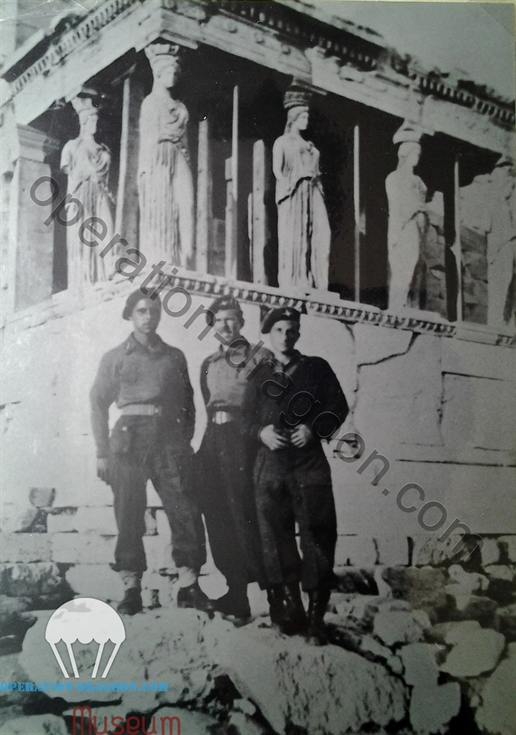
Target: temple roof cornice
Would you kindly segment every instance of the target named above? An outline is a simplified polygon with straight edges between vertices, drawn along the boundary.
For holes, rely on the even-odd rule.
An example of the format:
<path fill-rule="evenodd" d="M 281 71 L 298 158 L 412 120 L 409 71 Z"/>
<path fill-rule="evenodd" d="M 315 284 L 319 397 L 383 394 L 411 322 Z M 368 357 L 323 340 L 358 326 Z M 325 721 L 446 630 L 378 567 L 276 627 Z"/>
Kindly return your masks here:
<path fill-rule="evenodd" d="M 425 99 L 447 109 L 447 117 L 456 121 L 449 131 L 458 138 L 471 141 L 470 130 L 482 128 L 482 135 L 475 135 L 479 145 L 499 151 L 505 148 L 514 128 L 514 104 L 497 96 L 492 91 L 465 80 L 451 80 L 447 75 L 423 70 L 416 60 L 401 56 L 387 46 L 383 38 L 374 32 L 326 15 L 325 11 L 290 0 L 271 2 L 236 2 L 232 0 L 108 0 L 81 19 L 75 16 L 63 30 L 42 36 L 38 34 L 2 69 L 2 76 L 9 82 L 15 102 L 17 123 L 28 124 L 59 100 L 68 101 L 88 79 L 129 51 L 138 51 L 163 34 L 191 48 L 202 43 L 305 80 L 330 91 L 393 114 L 400 104 L 403 109 L 397 113 L 410 117 L 412 108 L 423 108 Z M 322 84 L 321 80 L 332 65 L 337 69 L 331 82 Z M 313 61 L 314 52 L 320 65 L 327 61 L 318 76 Z M 125 27 L 120 34 L 121 21 Z"/>

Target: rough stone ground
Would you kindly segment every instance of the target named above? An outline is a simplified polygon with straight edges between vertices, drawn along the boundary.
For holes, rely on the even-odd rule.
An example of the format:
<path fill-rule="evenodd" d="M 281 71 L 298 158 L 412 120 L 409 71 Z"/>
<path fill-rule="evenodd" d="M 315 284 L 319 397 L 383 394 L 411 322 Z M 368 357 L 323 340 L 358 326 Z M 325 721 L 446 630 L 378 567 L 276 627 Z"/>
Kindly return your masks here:
<path fill-rule="evenodd" d="M 310 646 L 300 637 L 285 638 L 271 626 L 263 594 L 252 593 L 253 621 L 240 627 L 216 614 L 213 619 L 192 610 L 178 610 L 171 595 L 159 594 L 163 607 L 151 609 L 158 601 L 150 594 L 144 613 L 124 619 L 127 636 L 109 674 L 108 681 L 168 682 L 168 692 L 145 693 L 71 692 L 28 693 L 0 691 L 0 733 L 7 735 L 59 735 L 72 732 L 72 707 L 78 703 L 90 705 L 99 732 L 114 732 L 103 725 L 105 717 L 144 717 L 146 730 L 152 732 L 153 716 L 159 733 L 160 718 L 179 716 L 183 735 L 407 735 L 515 735 L 516 727 L 516 605 L 514 589 L 516 549 L 513 538 L 487 539 L 481 554 L 469 559 L 448 558 L 444 545 L 419 550 L 419 566 L 340 568 L 338 588 L 332 595 L 326 616 L 330 644 L 325 647 Z M 0 681 L 63 681 L 53 654 L 44 638 L 45 624 L 66 593 L 53 569 L 44 567 L 40 594 L 27 597 L 24 568 L 8 575 L 7 595 L 0 596 L 1 643 Z M 88 679 L 97 653 L 97 644 L 73 646 L 83 683 L 100 681 Z M 217 597 L 213 579 L 204 581 L 207 591 Z M 68 663 L 66 649 L 58 644 L 64 661 Z M 43 599 L 46 609 L 35 609 Z"/>

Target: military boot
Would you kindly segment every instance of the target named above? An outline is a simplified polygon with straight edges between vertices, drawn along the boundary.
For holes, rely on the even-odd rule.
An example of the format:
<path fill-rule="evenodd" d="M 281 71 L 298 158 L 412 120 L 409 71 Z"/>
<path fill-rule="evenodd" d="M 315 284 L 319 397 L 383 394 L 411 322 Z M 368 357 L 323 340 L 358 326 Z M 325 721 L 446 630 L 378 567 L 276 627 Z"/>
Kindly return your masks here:
<path fill-rule="evenodd" d="M 275 586 L 267 588 L 267 596 L 269 604 L 270 616 L 271 621 L 274 625 L 278 625 L 284 613 L 284 609 L 285 605 L 283 589 L 282 585 L 275 585 Z"/>
<path fill-rule="evenodd" d="M 139 612 L 141 612 L 143 608 L 141 594 L 141 579 L 139 574 L 132 571 L 123 570 L 119 572 L 124 586 L 124 597 L 117 606 L 117 610 L 120 614 L 124 614 L 132 616 Z"/>
<path fill-rule="evenodd" d="M 214 602 L 206 596 L 199 586 L 197 580 L 194 583 L 186 587 L 182 587 L 178 590 L 177 599 L 177 607 L 182 608 L 193 608 L 206 613 L 211 616 L 213 616 L 214 608 Z"/>
<path fill-rule="evenodd" d="M 307 623 L 306 615 L 301 598 L 299 584 L 283 585 L 269 588 L 268 593 L 271 620 L 279 629 L 284 635 L 292 635 L 301 634 L 306 631 Z"/>
<path fill-rule="evenodd" d="M 251 612 L 247 592 L 247 584 L 230 584 L 228 592 L 224 596 L 213 601 L 215 610 L 225 615 L 235 617 L 242 620 L 246 620 L 251 616 Z"/>
<path fill-rule="evenodd" d="M 320 646 L 325 645 L 329 642 L 324 622 L 324 617 L 330 597 L 331 591 L 327 588 L 321 588 L 309 592 L 308 624 L 308 628 L 306 632 L 306 639 L 309 644 Z"/>

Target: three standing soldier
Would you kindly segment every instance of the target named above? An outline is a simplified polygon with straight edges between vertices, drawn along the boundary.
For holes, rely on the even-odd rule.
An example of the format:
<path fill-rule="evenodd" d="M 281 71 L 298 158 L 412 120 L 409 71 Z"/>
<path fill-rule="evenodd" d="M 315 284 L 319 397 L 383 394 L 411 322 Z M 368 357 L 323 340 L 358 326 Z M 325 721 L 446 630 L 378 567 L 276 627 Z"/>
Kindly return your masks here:
<path fill-rule="evenodd" d="M 172 555 L 178 571 L 179 590 L 177 600 L 178 607 L 192 607 L 209 612 L 213 609 L 211 602 L 198 586 L 197 578 L 205 557 L 204 531 L 200 514 L 191 494 L 191 446 L 195 416 L 192 387 L 189 380 L 186 361 L 181 351 L 164 343 L 156 332 L 162 314 L 159 298 L 149 299 L 139 289 L 128 297 L 122 316 L 133 323 L 133 332 L 122 344 L 103 355 L 91 393 L 92 426 L 97 448 L 97 473 L 100 478 L 111 485 L 114 495 L 114 508 L 118 531 L 114 569 L 120 572 L 126 593 L 118 606 L 119 612 L 132 615 L 142 610 L 141 577 L 147 566 L 143 542 L 145 530 L 146 482 L 151 479 L 162 501 L 172 532 Z M 109 408 L 115 401 L 122 413 L 109 438 Z"/>
<path fill-rule="evenodd" d="M 244 320 L 239 303 L 232 297 L 223 296 L 215 300 L 207 313 L 207 320 L 224 344 L 204 361 L 201 370 L 201 388 L 207 410 L 208 424 L 200 449 L 196 456 L 198 488 L 214 562 L 225 577 L 229 588 L 227 594 L 215 602 L 216 609 L 224 614 L 246 619 L 250 614 L 247 592 L 248 582 L 263 581 L 259 536 L 252 482 L 252 471 L 258 443 L 256 430 L 257 400 L 256 385 L 248 379 L 257 362 L 256 351 L 240 333 Z"/>
<path fill-rule="evenodd" d="M 164 343 L 156 333 L 161 314 L 160 298 L 150 299 L 137 290 L 128 297 L 122 318 L 132 321 L 134 331 L 123 343 L 103 356 L 91 393 L 93 432 L 97 447 L 97 470 L 99 477 L 112 486 L 118 534 L 114 568 L 120 572 L 126 593 L 117 610 L 131 615 L 142 610 L 141 577 L 146 565 L 143 537 L 145 531 L 146 483 L 150 478 L 162 500 L 172 531 L 173 556 L 179 575 L 178 606 L 218 611 L 244 619 L 250 615 L 246 584 L 255 580 L 267 588 L 271 619 L 285 634 L 304 633 L 311 642 L 322 645 L 327 641 L 323 620 L 331 592 L 337 529 L 330 468 L 320 442 L 332 436 L 345 420 L 349 408 L 336 376 L 324 358 L 304 356 L 294 348 L 300 336 L 300 313 L 291 307 L 272 310 L 263 321 L 262 332 L 270 335 L 272 351 L 257 352 L 240 333 L 244 320 L 238 301 L 231 297 L 219 297 L 207 312 L 207 322 L 216 328 L 222 347 L 204 361 L 201 371 L 201 387 L 208 414 L 208 425 L 196 461 L 197 493 L 193 494 L 190 443 L 194 429 L 193 393 L 183 352 Z M 197 577 L 206 557 L 201 514 L 194 497 L 200 498 L 215 563 L 226 578 L 229 592 L 217 601 L 210 601 L 198 586 Z M 115 402 L 123 413 L 109 437 L 109 408 Z M 303 608 L 299 583 L 309 596 L 308 615 Z M 302 559 L 296 543 L 296 522 L 299 530 Z"/>
<path fill-rule="evenodd" d="M 257 509 L 262 542 L 271 618 L 285 634 L 305 633 L 310 642 L 321 645 L 327 642 L 323 620 L 334 579 L 333 570 L 337 531 L 335 508 L 329 464 L 321 445 L 321 439 L 329 439 L 344 421 L 348 412 L 348 406 L 339 382 L 328 363 L 322 358 L 302 355 L 294 348 L 300 336 L 300 313 L 293 308 L 282 308 L 270 311 L 263 323 L 262 333 L 269 334 L 273 355 L 257 367 L 253 379 L 261 384 L 258 417 L 261 446 L 258 451 L 254 474 Z M 310 597 L 307 617 L 300 594 L 300 583 Z M 302 561 L 297 548 L 295 527 L 298 523 Z"/>

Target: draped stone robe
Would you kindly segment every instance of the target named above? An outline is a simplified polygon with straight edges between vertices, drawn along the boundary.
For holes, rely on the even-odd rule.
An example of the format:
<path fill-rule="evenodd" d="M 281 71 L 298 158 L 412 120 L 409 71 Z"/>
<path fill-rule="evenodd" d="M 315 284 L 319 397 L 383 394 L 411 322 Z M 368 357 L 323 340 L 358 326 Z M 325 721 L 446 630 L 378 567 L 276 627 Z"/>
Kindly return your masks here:
<path fill-rule="evenodd" d="M 194 223 L 194 190 L 186 143 L 186 132 L 189 116 L 185 104 L 165 94 L 154 91 L 144 99 L 141 107 L 139 128 L 140 134 L 139 169 L 140 236 L 139 246 L 148 263 L 156 263 L 160 260 L 165 260 L 167 264 L 188 267 L 193 251 Z"/>
<path fill-rule="evenodd" d="M 386 178 L 386 189 L 389 207 L 388 234 L 388 255 L 390 272 L 389 291 L 389 309 L 395 309 L 405 307 L 428 227 L 428 218 L 426 212 L 426 197 L 427 189 L 421 178 L 409 170 L 397 169 Z"/>
<path fill-rule="evenodd" d="M 278 281 L 280 287 L 304 286 L 323 289 L 328 289 L 328 275 L 331 233 L 324 198 L 319 167 L 319 152 L 313 143 L 300 137 L 286 133 L 275 141 L 273 152 L 273 159 L 276 163 L 274 172 L 276 176 L 276 201 L 278 209 Z"/>
<path fill-rule="evenodd" d="M 91 247 L 85 244 L 79 236 L 79 230 L 83 222 L 92 217 L 98 217 L 106 225 L 106 233 L 101 242 L 106 244 L 112 239 L 114 230 L 112 210 L 112 198 L 108 189 L 108 180 L 112 154 L 104 144 L 96 142 L 93 137 L 79 137 L 67 142 L 63 149 L 61 157 L 61 167 L 68 177 L 68 193 L 82 204 L 83 211 L 82 216 L 74 223 L 67 226 L 68 289 L 79 289 L 84 285 L 106 280 L 114 275 L 114 261 L 115 255 L 112 250 L 104 256 L 100 256 L 101 246 Z M 72 202 L 67 205 L 66 220 L 73 221 L 79 207 Z M 92 233 L 85 232 L 83 239 L 94 240 Z"/>

